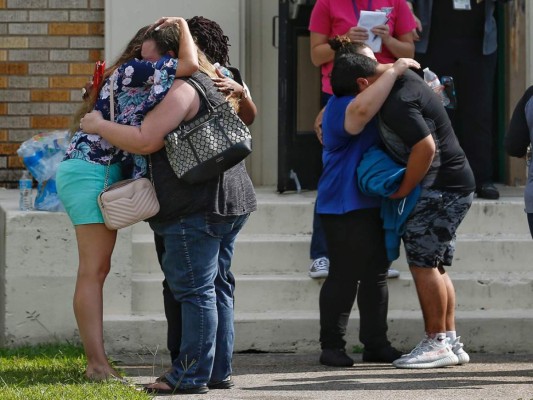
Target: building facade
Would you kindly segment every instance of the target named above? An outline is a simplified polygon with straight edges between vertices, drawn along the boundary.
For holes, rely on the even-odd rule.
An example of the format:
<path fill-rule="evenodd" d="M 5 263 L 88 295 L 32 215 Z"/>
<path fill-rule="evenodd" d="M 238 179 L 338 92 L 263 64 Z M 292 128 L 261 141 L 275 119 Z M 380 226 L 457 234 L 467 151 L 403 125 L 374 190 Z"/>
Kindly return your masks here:
<path fill-rule="evenodd" d="M 297 112 L 293 109 L 280 107 L 278 102 L 279 84 L 279 43 L 287 38 L 279 36 L 281 21 L 279 17 L 280 5 L 288 5 L 292 13 L 299 5 L 310 6 L 314 1 L 304 0 L 195 0 L 160 0 L 153 2 L 133 0 L 0 0 L 0 187 L 15 187 L 23 166 L 16 152 L 21 142 L 40 132 L 68 129 L 73 114 L 81 101 L 81 89 L 92 74 L 95 60 L 112 60 L 138 28 L 164 15 L 180 15 L 186 17 L 201 15 L 218 21 L 230 39 L 232 64 L 241 69 L 259 110 L 259 114 L 252 128 L 254 140 L 254 151 L 248 162 L 248 168 L 255 185 L 275 185 L 278 181 L 278 155 L 282 150 L 278 144 L 278 116 Z M 523 0 L 515 0 L 505 9 L 507 57 L 505 62 L 509 84 L 505 90 L 507 116 L 525 88 L 533 81 L 531 48 L 531 23 L 533 19 L 532 7 Z M 507 160 L 508 182 L 520 184 L 524 169 L 519 161 Z M 315 116 L 309 111 L 305 121 L 297 121 L 305 126 Z"/>

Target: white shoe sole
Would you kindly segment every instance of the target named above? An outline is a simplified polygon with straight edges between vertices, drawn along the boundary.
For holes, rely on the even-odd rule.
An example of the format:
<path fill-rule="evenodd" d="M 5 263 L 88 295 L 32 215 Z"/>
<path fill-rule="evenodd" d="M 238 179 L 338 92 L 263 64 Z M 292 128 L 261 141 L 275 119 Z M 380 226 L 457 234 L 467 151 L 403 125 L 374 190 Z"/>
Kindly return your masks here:
<path fill-rule="evenodd" d="M 387 279 L 394 279 L 399 277 L 400 276 L 400 272 L 397 270 L 393 269 L 389 269 L 387 272 Z"/>
<path fill-rule="evenodd" d="M 458 359 L 458 365 L 466 364 L 469 363 L 470 359 L 468 354 L 465 352 L 461 352 L 463 353 L 456 354 L 456 355 Z"/>
<path fill-rule="evenodd" d="M 399 359 L 393 362 L 393 366 L 397 368 L 412 369 L 420 369 L 439 368 L 449 366 L 458 365 L 459 361 L 457 356 L 454 354 L 447 357 L 430 362 L 410 363 L 401 362 L 402 358 Z"/>
<path fill-rule="evenodd" d="M 325 278 L 328 276 L 328 271 L 321 271 L 319 272 L 309 272 L 309 277 L 314 279 Z"/>

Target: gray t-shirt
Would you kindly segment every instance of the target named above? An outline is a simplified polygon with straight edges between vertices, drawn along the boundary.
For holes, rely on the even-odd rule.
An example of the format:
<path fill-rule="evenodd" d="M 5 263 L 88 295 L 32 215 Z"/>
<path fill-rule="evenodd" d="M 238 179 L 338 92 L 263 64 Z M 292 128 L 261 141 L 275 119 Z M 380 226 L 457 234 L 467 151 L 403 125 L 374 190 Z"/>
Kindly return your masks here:
<path fill-rule="evenodd" d="M 255 192 L 250 178 L 247 173 L 244 161 L 229 169 L 222 174 L 215 178 L 203 183 L 191 185 L 178 178 L 170 165 L 164 148 L 151 155 L 154 184 L 160 205 L 160 212 L 148 221 L 153 222 L 168 221 L 201 212 L 211 213 L 223 216 L 229 216 L 244 215 L 256 210 L 257 206 Z M 224 100 L 222 96 L 213 85 L 211 79 L 202 73 L 197 73 L 193 76 L 202 84 L 210 101 L 214 104 Z M 199 114 L 207 107 L 203 103 L 200 107 Z"/>

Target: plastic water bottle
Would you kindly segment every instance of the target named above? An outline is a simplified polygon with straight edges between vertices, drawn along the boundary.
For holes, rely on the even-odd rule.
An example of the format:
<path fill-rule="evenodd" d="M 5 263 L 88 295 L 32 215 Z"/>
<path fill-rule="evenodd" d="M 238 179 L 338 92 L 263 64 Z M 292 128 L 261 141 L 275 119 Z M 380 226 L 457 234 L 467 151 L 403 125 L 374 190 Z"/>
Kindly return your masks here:
<path fill-rule="evenodd" d="M 27 211 L 32 209 L 32 185 L 33 181 L 28 171 L 25 169 L 19 181 L 19 192 L 20 190 L 19 207 L 21 211 Z"/>
<path fill-rule="evenodd" d="M 444 88 L 436 74 L 427 67 L 423 70 L 424 74 L 424 78 L 425 82 L 429 85 L 432 90 L 440 96 L 442 102 L 445 107 L 449 105 L 450 100 L 444 92 Z"/>
<path fill-rule="evenodd" d="M 449 103 L 445 107 L 449 109 L 455 109 L 457 106 L 457 100 L 454 83 L 453 77 L 449 76 L 442 76 L 441 79 L 441 84 L 442 84 L 444 88 L 444 92 L 448 98 L 449 99 Z"/>
<path fill-rule="evenodd" d="M 226 68 L 227 67 L 221 66 L 218 62 L 212 65 L 219 70 L 223 75 L 229 78 L 234 79 L 233 73 Z"/>

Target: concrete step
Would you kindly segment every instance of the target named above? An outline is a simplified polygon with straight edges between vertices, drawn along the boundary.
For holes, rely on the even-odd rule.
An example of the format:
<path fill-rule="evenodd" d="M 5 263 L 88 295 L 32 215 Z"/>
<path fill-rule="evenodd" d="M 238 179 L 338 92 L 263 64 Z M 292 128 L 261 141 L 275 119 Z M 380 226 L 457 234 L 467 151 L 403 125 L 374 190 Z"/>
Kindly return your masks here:
<path fill-rule="evenodd" d="M 313 210 L 317 191 L 310 191 L 300 193 L 282 194 L 276 193 L 274 188 L 266 187 L 257 188 L 258 210 L 252 213 L 249 220 L 243 229 L 242 233 L 259 234 L 280 234 L 284 235 L 301 234 L 310 234 L 312 230 Z M 529 231 L 524 211 L 523 188 L 498 185 L 502 197 L 498 200 L 487 200 L 475 198 L 471 208 L 459 229 L 459 233 L 492 234 L 506 233 L 511 234 L 528 234 Z M 134 226 L 133 234 L 152 234 L 149 225 L 145 223 L 140 223 Z"/>
<path fill-rule="evenodd" d="M 236 275 L 235 307 L 237 311 L 250 313 L 276 310 L 280 312 L 301 311 L 317 311 L 320 290 L 323 280 L 314 280 L 302 275 Z M 450 272 L 457 295 L 456 303 L 457 310 L 467 311 L 484 310 L 503 310 L 517 308 L 525 309 L 533 308 L 533 272 L 523 273 L 458 273 Z M 134 274 L 132 278 L 132 312 L 136 314 L 159 312 L 162 308 L 162 275 L 148 274 Z M 399 279 L 388 279 L 389 293 L 389 310 L 419 310 L 420 308 L 413 280 L 408 272 L 403 272 Z"/>
<path fill-rule="evenodd" d="M 232 271 L 236 274 L 278 274 L 307 273 L 307 268 L 309 264 L 309 247 L 311 235 L 302 234 L 298 235 L 266 234 L 259 235 L 241 233 L 237 238 L 232 265 Z M 155 251 L 152 235 L 138 235 L 133 236 L 133 272 L 138 273 L 158 273 L 160 269 Z"/>
<path fill-rule="evenodd" d="M 259 274 L 276 275 L 300 274 L 306 277 L 310 261 L 309 256 L 311 235 L 253 234 L 247 234 L 243 233 L 238 236 L 231 270 L 236 274 L 249 275 Z M 458 234 L 453 269 L 462 272 L 497 272 L 508 269 L 503 266 L 512 266 L 512 271 L 526 272 L 531 270 L 531 236 L 527 234 Z M 153 234 L 137 234 L 132 237 L 133 272 L 147 274 L 153 273 L 160 274 L 160 269 L 157 259 L 153 242 Z M 407 271 L 407 267 L 403 247 L 401 245 L 400 256 L 393 264 L 394 268 Z"/>
<path fill-rule="evenodd" d="M 236 277 L 236 309 L 237 351 L 252 349 L 264 351 L 319 351 L 318 332 L 319 328 L 318 299 L 322 280 L 312 280 L 307 277 L 312 220 L 315 192 L 287 195 L 279 195 L 264 188 L 258 192 L 258 211 L 253 213 L 237 240 L 232 269 Z M 527 331 L 533 327 L 533 317 L 529 311 L 533 305 L 533 274 L 530 267 L 530 254 L 531 240 L 524 214 L 522 197 L 509 192 L 498 201 L 475 200 L 458 232 L 454 265 L 450 271 L 457 293 L 457 326 L 469 350 L 500 352 L 505 348 L 531 350 L 532 340 Z M 128 325 L 128 332 L 134 339 L 130 346 L 136 346 L 140 343 L 153 346 L 153 339 L 162 344 L 159 348 L 164 349 L 165 320 L 161 312 L 163 308 L 161 281 L 163 277 L 155 255 L 152 233 L 146 224 L 134 227 L 132 245 L 133 274 L 132 279 L 132 310 L 136 323 Z M 424 328 L 415 288 L 406 264 L 402 247 L 400 257 L 393 265 L 402 272 L 399 279 L 389 281 L 390 298 L 389 302 L 390 338 L 398 347 L 408 350 L 420 340 Z M 358 344 L 358 312 L 355 304 L 347 337 L 348 343 Z M 110 326 L 119 326 L 127 322 L 113 321 Z M 477 339 L 472 343 L 468 342 L 468 337 Z"/>
<path fill-rule="evenodd" d="M 320 350 L 318 339 L 319 333 L 319 312 L 276 312 L 246 313 L 236 312 L 235 319 L 236 338 L 235 351 L 240 352 L 250 350 L 274 352 L 317 352 L 317 358 Z M 514 309 L 498 311 L 460 311 L 456 313 L 457 329 L 473 361 L 475 361 L 475 352 L 488 352 L 495 353 L 510 352 L 530 352 L 533 347 L 533 316 L 530 309 Z M 109 353 L 134 352 L 146 354 L 166 353 L 166 321 L 163 313 L 133 316 L 127 315 L 106 315 L 104 322 L 104 332 L 106 347 Z M 389 338 L 394 346 L 403 351 L 409 351 L 421 340 L 424 331 L 421 313 L 417 311 L 390 311 L 389 316 Z M 346 336 L 348 352 L 355 345 L 360 345 L 358 338 L 359 317 L 356 311 L 351 316 Z"/>
<path fill-rule="evenodd" d="M 491 200 L 475 199 L 470 209 L 458 229 L 458 233 L 491 234 L 530 234 L 526 215 L 524 209 L 524 202 L 523 197 L 511 196 L 506 197 L 502 197 L 498 200 Z"/>
<path fill-rule="evenodd" d="M 236 307 L 237 313 L 237 350 L 291 351 L 302 350 L 318 351 L 318 294 L 322 282 L 309 279 L 307 274 L 314 192 L 291 195 L 279 195 L 271 188 L 258 188 L 259 210 L 253 215 L 237 242 L 233 270 L 237 277 Z M 522 188 L 506 188 L 499 202 L 476 200 L 459 233 L 453 271 L 458 295 L 458 329 L 468 347 L 479 351 L 531 351 L 533 323 L 530 266 L 531 242 L 523 211 Z M 18 211 L 18 190 L 0 190 L 0 291 L 0 347 L 44 343 L 60 340 L 80 340 L 71 306 L 78 260 L 74 229 L 65 213 L 24 212 Z M 105 286 L 104 304 L 106 338 L 109 351 L 116 352 L 125 347 L 132 351 L 165 349 L 166 333 L 161 291 L 162 275 L 155 256 L 153 237 L 148 224 L 141 223 L 120 231 L 112 260 L 112 267 Z M 389 281 L 391 291 L 390 338 L 407 350 L 420 340 L 423 327 L 415 291 L 402 254 L 394 266 L 402 272 L 401 279 Z M 349 344 L 357 344 L 357 314 L 355 310 L 350 324 L 348 338 Z M 511 189 L 516 192 L 514 199 L 508 194 Z"/>

